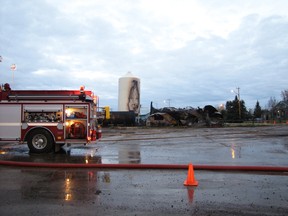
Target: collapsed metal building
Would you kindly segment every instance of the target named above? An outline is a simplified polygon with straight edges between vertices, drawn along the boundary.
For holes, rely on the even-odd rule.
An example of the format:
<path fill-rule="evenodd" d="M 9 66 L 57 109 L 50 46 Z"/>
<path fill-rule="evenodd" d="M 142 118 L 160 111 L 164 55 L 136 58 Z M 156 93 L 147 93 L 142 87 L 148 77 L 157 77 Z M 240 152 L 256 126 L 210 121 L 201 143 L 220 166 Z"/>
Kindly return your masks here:
<path fill-rule="evenodd" d="M 208 127 L 217 126 L 223 126 L 223 115 L 214 107 L 210 105 L 206 105 L 203 109 L 198 107 L 197 109 L 190 107 L 182 108 L 166 107 L 159 109 L 154 108 L 151 101 L 150 110 L 150 114 L 146 121 L 146 126 L 210 126 Z"/>

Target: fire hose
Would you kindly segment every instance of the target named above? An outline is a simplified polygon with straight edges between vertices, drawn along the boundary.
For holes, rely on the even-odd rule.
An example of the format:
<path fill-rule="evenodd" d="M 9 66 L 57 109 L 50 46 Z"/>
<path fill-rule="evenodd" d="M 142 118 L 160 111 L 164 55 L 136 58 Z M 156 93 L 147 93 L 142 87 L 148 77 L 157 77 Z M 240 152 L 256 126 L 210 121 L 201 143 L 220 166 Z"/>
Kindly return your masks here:
<path fill-rule="evenodd" d="M 28 162 L 8 161 L 0 160 L 0 165 L 12 166 L 25 167 L 60 168 L 87 168 L 110 169 L 188 169 L 189 165 L 179 164 L 121 164 L 88 164 L 66 163 L 46 163 L 32 162 Z M 288 167 L 284 166 L 249 166 L 215 165 L 193 164 L 193 168 L 196 170 L 200 170 L 223 171 L 252 171 L 273 172 L 288 172 Z"/>

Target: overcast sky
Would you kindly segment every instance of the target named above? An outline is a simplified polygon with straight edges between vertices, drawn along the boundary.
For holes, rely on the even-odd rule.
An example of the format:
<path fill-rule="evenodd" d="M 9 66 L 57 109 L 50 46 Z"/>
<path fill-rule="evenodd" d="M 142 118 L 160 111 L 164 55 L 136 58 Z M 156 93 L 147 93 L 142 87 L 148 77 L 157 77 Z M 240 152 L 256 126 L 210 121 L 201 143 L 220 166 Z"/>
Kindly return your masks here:
<path fill-rule="evenodd" d="M 264 109 L 270 97 L 281 100 L 281 91 L 288 88 L 288 0 L 135 0 L 26 0 L 0 0 L 0 54 L 2 58 L 0 65 L 0 83 L 10 82 L 12 89 L 78 89 L 80 85 L 85 85 L 87 89 L 92 89 L 100 98 L 100 106 L 109 105 L 114 111 L 118 110 L 118 79 L 129 71 L 141 79 L 141 102 L 144 113 L 152 100 L 157 108 L 168 106 L 166 99 L 170 99 L 170 105 L 176 107 L 203 107 L 208 104 L 216 106 L 229 100 L 234 100 L 235 94 L 230 92 L 240 86 L 240 97 L 245 101 L 247 109 L 254 108 L 257 100 Z M 10 68 L 12 64 L 18 65 L 14 75 Z"/>

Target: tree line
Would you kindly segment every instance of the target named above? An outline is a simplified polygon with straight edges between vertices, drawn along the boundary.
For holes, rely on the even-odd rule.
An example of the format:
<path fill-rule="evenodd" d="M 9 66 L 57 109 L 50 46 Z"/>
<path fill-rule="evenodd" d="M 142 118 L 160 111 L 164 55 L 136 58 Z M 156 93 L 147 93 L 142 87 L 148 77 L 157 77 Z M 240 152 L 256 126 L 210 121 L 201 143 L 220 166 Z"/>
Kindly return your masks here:
<path fill-rule="evenodd" d="M 232 122 L 243 122 L 243 121 L 259 119 L 264 120 L 272 120 L 268 118 L 272 118 L 278 114 L 276 113 L 272 113 L 276 111 L 274 109 L 279 102 L 280 101 L 277 101 L 275 97 L 270 97 L 270 98 L 265 109 L 262 108 L 258 100 L 257 101 L 255 105 L 254 110 L 247 110 L 244 100 L 239 100 L 237 96 L 234 97 L 236 98 L 232 101 L 227 101 L 225 107 L 225 109 L 221 110 L 221 112 L 223 116 L 225 121 Z M 282 101 L 287 102 L 288 104 L 288 89 L 282 91 L 281 94 Z M 285 113 L 285 119 L 287 114 L 288 113 Z"/>

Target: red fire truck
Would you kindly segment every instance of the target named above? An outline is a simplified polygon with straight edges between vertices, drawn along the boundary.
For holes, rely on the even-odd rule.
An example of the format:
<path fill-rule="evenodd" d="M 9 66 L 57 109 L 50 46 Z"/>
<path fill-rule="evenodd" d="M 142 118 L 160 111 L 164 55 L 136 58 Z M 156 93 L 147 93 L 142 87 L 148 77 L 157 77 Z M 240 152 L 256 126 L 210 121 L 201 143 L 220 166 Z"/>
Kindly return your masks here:
<path fill-rule="evenodd" d="M 5 84 L 0 90 L 0 142 L 17 141 L 20 143 L 27 143 L 31 153 L 45 153 L 59 150 L 61 145 L 67 144 L 80 143 L 87 144 L 95 141 L 101 137 L 101 129 L 97 124 L 97 120 L 96 113 L 98 100 L 92 91 L 88 91 L 81 87 L 80 90 L 11 90 L 9 84 Z"/>

